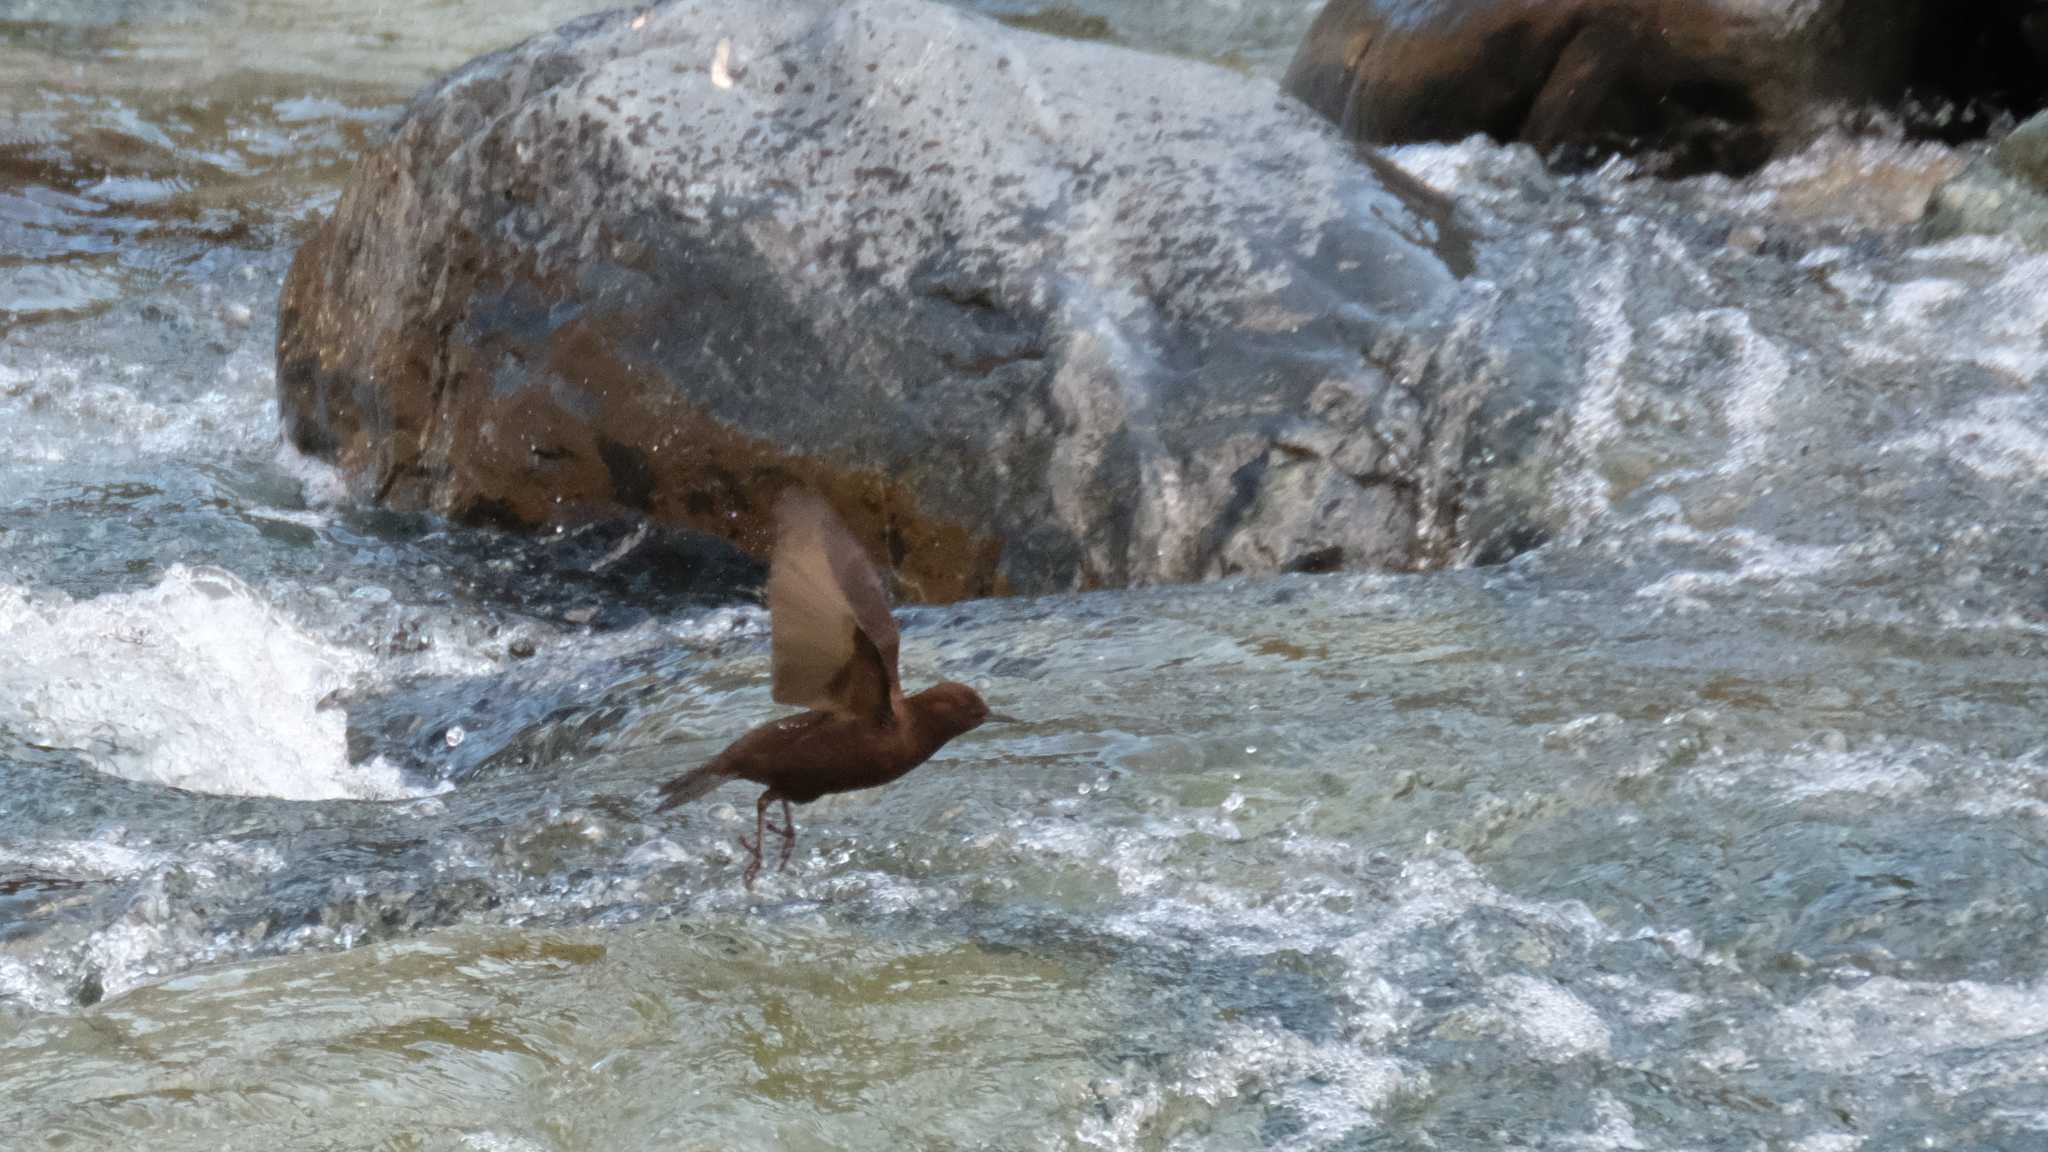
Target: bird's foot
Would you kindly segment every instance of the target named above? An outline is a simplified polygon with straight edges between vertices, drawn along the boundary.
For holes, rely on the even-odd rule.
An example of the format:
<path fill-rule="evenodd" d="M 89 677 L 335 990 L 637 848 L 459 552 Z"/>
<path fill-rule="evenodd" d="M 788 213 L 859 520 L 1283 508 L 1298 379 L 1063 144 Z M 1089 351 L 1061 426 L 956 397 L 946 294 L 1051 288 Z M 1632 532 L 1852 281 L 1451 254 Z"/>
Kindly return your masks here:
<path fill-rule="evenodd" d="M 778 864 L 778 872 L 785 870 L 793 851 L 796 839 L 796 832 L 791 804 L 787 798 L 780 798 L 782 822 L 776 829 L 784 838 Z"/>
<path fill-rule="evenodd" d="M 739 845 L 749 853 L 749 860 L 743 872 L 743 881 L 746 888 L 751 889 L 762 865 L 762 854 L 760 842 L 740 834 L 737 838 Z"/>

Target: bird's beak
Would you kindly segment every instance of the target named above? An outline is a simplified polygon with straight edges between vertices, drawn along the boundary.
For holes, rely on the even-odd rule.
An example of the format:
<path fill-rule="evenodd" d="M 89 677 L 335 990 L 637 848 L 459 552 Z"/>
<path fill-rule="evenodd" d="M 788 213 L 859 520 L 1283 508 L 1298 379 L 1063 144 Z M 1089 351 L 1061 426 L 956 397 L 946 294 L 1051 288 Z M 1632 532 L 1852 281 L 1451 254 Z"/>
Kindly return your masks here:
<path fill-rule="evenodd" d="M 984 723 L 1003 723 L 1010 724 L 1023 723 L 1019 718 L 1001 713 L 990 712 L 984 719 Z"/>

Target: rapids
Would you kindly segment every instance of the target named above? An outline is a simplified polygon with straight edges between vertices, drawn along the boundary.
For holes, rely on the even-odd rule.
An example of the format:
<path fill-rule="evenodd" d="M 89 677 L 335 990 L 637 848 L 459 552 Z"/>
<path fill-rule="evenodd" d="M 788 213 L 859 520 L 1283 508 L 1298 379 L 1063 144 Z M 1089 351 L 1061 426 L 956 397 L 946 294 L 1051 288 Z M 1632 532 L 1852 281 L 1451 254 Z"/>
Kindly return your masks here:
<path fill-rule="evenodd" d="M 1567 421 L 1512 480 L 1542 494 L 1550 542 L 1505 564 L 1425 573 L 1315 575 L 902 610 L 905 682 L 965 679 L 1023 724 L 977 730 L 893 788 L 812 805 L 792 868 L 742 890 L 733 838 L 753 797 L 735 786 L 672 820 L 649 818 L 651 787 L 769 714 L 765 620 L 728 570 L 663 580 L 603 566 L 625 543 L 600 531 L 530 541 L 336 504 L 335 478 L 278 446 L 271 360 L 277 284 L 309 216 L 326 208 L 362 141 L 433 74 L 575 14 L 577 2 L 193 0 L 159 4 L 0 4 L 0 812 L 0 1144 L 24 1148 L 1048 1148 L 1101 1149 L 2041 1147 L 2048 1134 L 2048 258 L 1995 236 L 1926 243 L 1911 225 L 1927 193 L 1978 149 L 1835 136 L 1742 182 L 1548 174 L 1526 150 L 1471 143 L 1393 149 L 1393 161 L 1460 200 L 1496 255 L 1481 270 L 1578 390 Z M 1312 11 L 1298 0 L 1187 0 L 1074 9 L 1081 30 L 1277 75 Z"/>

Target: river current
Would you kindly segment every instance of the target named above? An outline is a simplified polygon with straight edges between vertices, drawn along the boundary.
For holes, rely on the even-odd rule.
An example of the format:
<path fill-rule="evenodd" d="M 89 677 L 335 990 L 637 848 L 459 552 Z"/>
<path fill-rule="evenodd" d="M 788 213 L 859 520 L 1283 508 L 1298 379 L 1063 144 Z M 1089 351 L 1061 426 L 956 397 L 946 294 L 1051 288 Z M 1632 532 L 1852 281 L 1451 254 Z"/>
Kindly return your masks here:
<path fill-rule="evenodd" d="M 1485 269 L 1582 385 L 1549 453 L 1513 479 L 1539 493 L 1550 542 L 1505 564 L 1426 573 L 1309 575 L 901 610 L 905 680 L 966 679 L 1022 723 L 977 730 L 892 788 L 811 805 L 792 867 L 742 889 L 735 842 L 753 795 L 731 786 L 674 819 L 651 817 L 651 787 L 769 715 L 765 617 L 718 572 L 679 582 L 604 562 L 625 544 L 610 528 L 526 539 L 346 506 L 335 477 L 279 444 L 272 359 L 277 288 L 292 253 L 376 130 L 433 76 L 589 8 L 580 2 L 0 1 L 0 1146 L 12 1149 L 1241 1148 L 1863 1149 L 2048 1146 L 2048 258 L 1997 235 L 1933 241 L 1914 227 L 1928 191 L 1982 150 L 1838 134 L 1747 179 L 1640 180 L 1623 164 L 1568 178 L 1486 142 L 1391 149 L 1395 163 L 1458 199 L 1501 257 Z M 1099 3 L 1029 20 L 1277 76 L 1313 11 L 1300 2 Z"/>

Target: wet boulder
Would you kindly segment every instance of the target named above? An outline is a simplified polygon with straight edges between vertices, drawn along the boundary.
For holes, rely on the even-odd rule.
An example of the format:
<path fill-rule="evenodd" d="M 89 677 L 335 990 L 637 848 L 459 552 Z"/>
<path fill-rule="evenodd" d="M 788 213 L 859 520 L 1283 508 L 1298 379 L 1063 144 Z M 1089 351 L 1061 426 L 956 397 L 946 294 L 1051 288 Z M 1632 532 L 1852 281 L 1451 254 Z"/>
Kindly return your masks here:
<path fill-rule="evenodd" d="M 1947 238 L 1965 234 L 2008 235 L 2035 249 L 2048 249 L 2048 113 L 2042 113 L 2021 125 L 1986 156 L 1977 157 L 1965 169 L 1935 191 L 1928 204 L 1925 227 L 1931 238 Z"/>
<path fill-rule="evenodd" d="M 2042 113 L 2022 124 L 2000 141 L 1993 153 L 1994 161 L 1998 167 L 2016 179 L 2024 182 L 2037 192 L 2048 193 L 2048 113 Z"/>
<path fill-rule="evenodd" d="M 1284 87 L 1361 139 L 1381 143 L 1458 139 L 1482 133 L 1501 141 L 1527 141 L 1558 162 L 1591 162 L 1616 153 L 1641 155 L 1654 171 L 1677 176 L 1706 170 L 1745 174 L 1782 148 L 1805 141 L 1837 107 L 1877 104 L 1899 111 L 1916 134 L 1956 139 L 1985 132 L 1999 112 L 2038 109 L 2048 71 L 2048 7 L 2036 0 L 1507 0 L 1327 0 L 1289 68 Z"/>
<path fill-rule="evenodd" d="M 1444 204 L 1266 83 L 1195 62 L 1052 38 L 919 0 L 776 0 L 748 5 L 678 1 L 584 19 L 468 66 L 420 97 L 352 176 L 331 215 L 299 251 L 281 298 L 277 359 L 281 418 L 293 445 L 337 463 L 361 499 L 515 526 L 563 525 L 626 513 L 721 536 L 759 554 L 775 492 L 792 481 L 824 489 L 915 599 L 1168 581 L 1291 568 L 1422 565 L 1438 557 L 1471 407 L 1454 400 L 1445 339 L 1465 250 Z"/>

